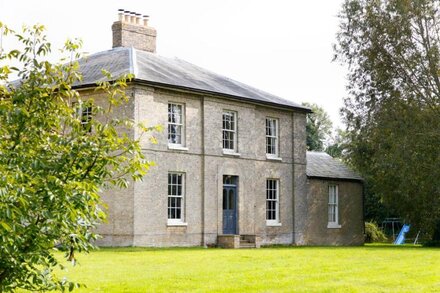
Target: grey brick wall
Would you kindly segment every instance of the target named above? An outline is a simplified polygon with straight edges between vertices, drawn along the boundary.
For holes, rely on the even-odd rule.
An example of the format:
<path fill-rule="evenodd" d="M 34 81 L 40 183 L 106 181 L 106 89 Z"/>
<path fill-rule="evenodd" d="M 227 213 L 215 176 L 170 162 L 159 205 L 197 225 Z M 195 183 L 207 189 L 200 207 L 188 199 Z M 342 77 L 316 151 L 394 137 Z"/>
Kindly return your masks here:
<path fill-rule="evenodd" d="M 288 111 L 218 98 L 140 86 L 133 86 L 127 91 L 135 97 L 133 105 L 133 116 L 135 120 L 145 122 L 151 125 L 167 125 L 167 107 L 169 102 L 184 104 L 186 121 L 185 138 L 187 150 L 183 151 L 168 149 L 166 126 L 163 132 L 154 134 L 159 142 L 153 145 L 147 136 L 141 139 L 142 147 L 148 158 L 157 164 L 142 181 L 132 184 L 130 189 L 121 193 L 116 190 L 108 191 L 107 200 L 110 212 L 110 220 L 100 228 L 105 237 L 99 244 L 108 245 L 164 246 L 187 246 L 216 244 L 218 234 L 222 234 L 222 201 L 223 175 L 234 175 L 239 177 L 238 188 L 238 233 L 261 236 L 261 244 L 290 244 L 293 240 L 293 218 L 294 188 L 299 193 L 305 194 L 304 186 L 298 186 L 294 181 L 294 164 L 295 151 L 303 151 L 298 148 L 294 149 L 294 120 L 306 119 L 302 114 L 297 117 Z M 167 175 L 169 171 L 183 172 L 186 179 L 185 201 L 185 226 L 167 226 Z M 222 110 L 232 110 L 238 113 L 238 157 L 222 154 Z M 266 178 L 275 178 L 280 180 L 280 226 L 266 226 Z M 281 161 L 267 160 L 265 150 L 265 117 L 279 118 L 280 152 Z M 126 225 L 126 234 L 117 236 L 111 227 Z M 125 216 L 118 213 L 119 209 L 125 209 Z M 132 197 L 129 201 L 124 196 Z"/>
<path fill-rule="evenodd" d="M 308 202 L 307 206 L 308 214 L 304 239 L 304 243 L 308 245 L 362 245 L 364 242 L 363 229 L 364 225 L 363 221 L 362 198 L 363 188 L 361 182 L 345 181 L 337 181 L 314 179 L 307 179 L 308 190 L 307 195 Z M 338 186 L 339 220 L 341 228 L 327 228 L 328 220 L 328 187 L 330 183 Z"/>

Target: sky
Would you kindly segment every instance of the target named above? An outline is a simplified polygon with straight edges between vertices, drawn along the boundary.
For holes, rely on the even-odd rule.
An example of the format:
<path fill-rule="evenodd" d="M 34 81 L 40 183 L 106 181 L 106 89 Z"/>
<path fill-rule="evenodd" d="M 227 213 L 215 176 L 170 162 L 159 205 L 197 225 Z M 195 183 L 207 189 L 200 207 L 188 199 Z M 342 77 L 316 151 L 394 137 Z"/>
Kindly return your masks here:
<path fill-rule="evenodd" d="M 117 18 L 117 9 L 123 9 L 151 16 L 149 24 L 157 29 L 157 54 L 168 57 L 176 57 L 289 100 L 299 103 L 304 102 L 316 103 L 328 112 L 335 126 L 343 128 L 339 113 L 346 95 L 346 69 L 337 62 L 331 62 L 334 54 L 332 47 L 338 28 L 338 13 L 342 4 L 342 0 L 198 0 L 145 0 L 141 1 L 129 0 L 120 1 L 112 0 L 41 0 L 35 1 L 13 0 L 0 0 L 0 21 L 17 31 L 24 25 L 42 24 L 46 26 L 48 38 L 54 48 L 61 48 L 66 38 L 82 38 L 84 52 L 93 53 L 110 49 L 112 45 L 111 25 Z M 58 58 L 54 49 L 54 58 Z"/>

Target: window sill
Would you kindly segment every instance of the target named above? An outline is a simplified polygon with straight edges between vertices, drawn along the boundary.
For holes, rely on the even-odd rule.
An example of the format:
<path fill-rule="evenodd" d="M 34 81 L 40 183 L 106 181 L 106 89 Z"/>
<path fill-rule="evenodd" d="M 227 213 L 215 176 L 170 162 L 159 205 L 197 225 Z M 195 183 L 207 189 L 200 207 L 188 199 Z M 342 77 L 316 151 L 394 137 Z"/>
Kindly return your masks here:
<path fill-rule="evenodd" d="M 266 221 L 266 226 L 271 227 L 279 227 L 283 225 L 279 222 L 274 222 Z"/>
<path fill-rule="evenodd" d="M 328 223 L 327 228 L 330 229 L 337 229 L 341 228 L 341 225 L 336 223 Z"/>
<path fill-rule="evenodd" d="M 184 222 L 172 222 L 168 221 L 167 224 L 168 227 L 179 226 L 188 226 L 188 224 Z"/>
<path fill-rule="evenodd" d="M 266 158 L 267 160 L 282 161 L 282 158 L 280 157 L 270 155 L 266 154 Z"/>
<path fill-rule="evenodd" d="M 231 150 L 227 150 L 223 149 L 223 155 L 226 155 L 238 157 L 242 155 L 239 153 L 237 153 Z"/>
<path fill-rule="evenodd" d="M 180 145 L 170 145 L 169 143 L 168 148 L 170 150 L 186 151 L 188 151 L 188 148 L 186 147 L 184 147 Z"/>

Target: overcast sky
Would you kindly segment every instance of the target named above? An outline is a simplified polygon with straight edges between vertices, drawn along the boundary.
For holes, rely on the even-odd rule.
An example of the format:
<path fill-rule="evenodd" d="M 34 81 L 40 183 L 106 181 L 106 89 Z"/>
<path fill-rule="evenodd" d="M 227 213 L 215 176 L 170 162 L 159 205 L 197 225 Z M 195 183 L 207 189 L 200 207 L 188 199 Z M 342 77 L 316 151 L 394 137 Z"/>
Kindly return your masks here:
<path fill-rule="evenodd" d="M 343 104 L 342 100 L 346 94 L 345 68 L 332 60 L 333 52 L 332 47 L 338 27 L 337 15 L 343 0 L 216 0 L 146 0 L 142 1 L 128 0 L 121 1 L 111 0 L 41 0 L 35 1 L 13 0 L 0 0 L 0 21 L 15 29 L 19 29 L 24 24 L 31 25 L 37 23 L 44 24 L 48 30 L 48 36 L 55 48 L 59 48 L 67 38 L 80 37 L 84 43 L 83 50 L 90 53 L 111 49 L 112 43 L 111 25 L 117 18 L 117 9 L 121 8 L 150 16 L 150 25 L 156 28 L 158 33 L 157 42 L 157 54 L 169 57 L 178 57 L 202 67 L 256 87 L 284 98 L 298 102 L 314 102 L 323 107 L 330 115 L 335 125 L 342 127 L 339 116 L 339 109 Z"/>

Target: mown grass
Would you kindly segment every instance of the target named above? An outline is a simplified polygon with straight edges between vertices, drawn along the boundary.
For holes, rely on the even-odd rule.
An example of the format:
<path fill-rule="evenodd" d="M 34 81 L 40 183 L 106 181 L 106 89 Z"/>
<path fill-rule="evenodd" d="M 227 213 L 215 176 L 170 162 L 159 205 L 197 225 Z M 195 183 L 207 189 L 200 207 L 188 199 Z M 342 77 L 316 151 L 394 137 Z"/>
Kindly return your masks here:
<path fill-rule="evenodd" d="M 103 249 L 78 256 L 79 264 L 74 267 L 67 265 L 68 272 L 62 271 L 57 274 L 66 275 L 69 279 L 88 285 L 77 291 L 84 292 L 177 292 L 181 291 L 202 292 L 210 291 L 223 292 L 273 292 L 277 291 L 322 292 L 440 292 L 440 249 L 408 246 L 398 247 L 386 245 L 371 245 L 362 247 L 288 247 L 236 250 L 192 248 L 157 249 L 133 248 L 121 248 Z"/>

